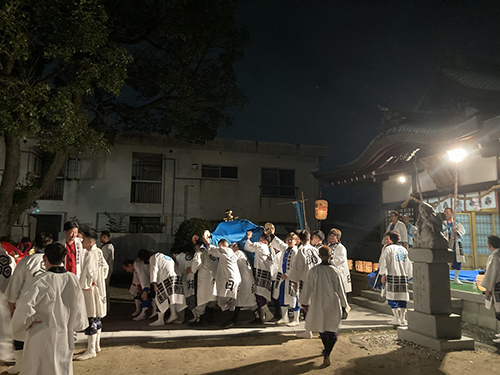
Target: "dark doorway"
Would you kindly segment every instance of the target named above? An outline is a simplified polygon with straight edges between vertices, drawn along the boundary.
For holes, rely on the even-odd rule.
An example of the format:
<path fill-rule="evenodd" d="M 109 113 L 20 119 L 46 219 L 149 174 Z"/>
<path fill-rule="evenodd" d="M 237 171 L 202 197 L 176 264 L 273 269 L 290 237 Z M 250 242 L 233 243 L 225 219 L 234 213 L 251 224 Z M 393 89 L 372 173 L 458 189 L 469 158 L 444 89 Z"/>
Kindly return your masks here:
<path fill-rule="evenodd" d="M 33 236 L 34 240 L 35 235 L 42 232 L 51 234 L 55 243 L 58 240 L 59 234 L 62 230 L 61 225 L 62 219 L 62 215 L 40 215 L 30 215 L 36 219 L 36 232 Z"/>

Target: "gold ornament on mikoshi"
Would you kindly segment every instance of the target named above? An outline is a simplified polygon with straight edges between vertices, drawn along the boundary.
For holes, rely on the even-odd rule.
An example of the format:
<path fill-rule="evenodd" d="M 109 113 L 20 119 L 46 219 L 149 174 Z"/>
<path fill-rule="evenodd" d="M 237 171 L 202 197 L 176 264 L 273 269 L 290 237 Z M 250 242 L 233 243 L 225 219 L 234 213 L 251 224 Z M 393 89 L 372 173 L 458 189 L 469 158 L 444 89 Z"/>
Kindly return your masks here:
<path fill-rule="evenodd" d="M 325 200 L 317 200 L 315 203 L 315 216 L 317 220 L 326 220 L 328 212 L 328 202 Z"/>
<path fill-rule="evenodd" d="M 264 225 L 264 229 L 263 230 L 266 235 L 270 235 L 275 233 L 275 228 L 273 224 L 269 222 L 268 222 Z"/>

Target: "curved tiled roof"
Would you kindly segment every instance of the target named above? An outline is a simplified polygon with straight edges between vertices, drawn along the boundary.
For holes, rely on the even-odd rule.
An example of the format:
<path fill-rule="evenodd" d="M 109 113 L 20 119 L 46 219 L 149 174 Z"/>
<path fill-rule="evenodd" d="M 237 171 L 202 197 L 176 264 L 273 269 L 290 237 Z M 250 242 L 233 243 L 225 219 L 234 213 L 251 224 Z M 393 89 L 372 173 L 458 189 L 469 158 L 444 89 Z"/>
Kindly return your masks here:
<path fill-rule="evenodd" d="M 453 68 L 444 68 L 442 70 L 445 76 L 454 81 L 464 86 L 471 88 L 490 91 L 500 91 L 500 72 L 494 72 L 486 73 L 469 70 L 465 70 Z"/>
<path fill-rule="evenodd" d="M 452 129 L 458 126 L 456 124 L 452 124 L 444 125 L 441 123 L 419 124 L 413 123 L 405 123 L 385 129 L 376 136 L 376 139 L 379 139 L 389 135 L 400 134 L 410 134 L 417 135 L 430 136 L 437 135 L 444 132 L 448 132 L 451 128 Z"/>
<path fill-rule="evenodd" d="M 409 119 L 409 122 L 388 127 L 381 131 L 370 143 L 361 155 L 356 159 L 350 163 L 340 166 L 336 170 L 321 172 L 313 172 L 314 176 L 318 179 L 326 181 L 337 181 L 357 175 L 361 172 L 362 174 L 369 175 L 375 171 L 381 171 L 380 169 L 387 165 L 392 164 L 401 159 L 401 157 L 418 149 L 426 148 L 429 149 L 439 148 L 445 143 L 458 141 L 467 138 L 478 131 L 478 123 L 475 117 L 464 122 L 456 124 L 451 121 L 445 121 L 438 123 L 420 123 L 414 122 Z"/>

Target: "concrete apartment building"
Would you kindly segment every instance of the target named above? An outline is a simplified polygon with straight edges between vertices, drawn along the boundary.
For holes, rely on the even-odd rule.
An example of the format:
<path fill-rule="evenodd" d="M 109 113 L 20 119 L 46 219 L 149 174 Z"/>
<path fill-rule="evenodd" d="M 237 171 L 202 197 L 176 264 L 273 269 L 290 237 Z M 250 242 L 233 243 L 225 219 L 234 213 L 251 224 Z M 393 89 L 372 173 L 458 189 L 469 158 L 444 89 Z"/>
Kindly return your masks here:
<path fill-rule="evenodd" d="M 216 139 L 204 145 L 193 145 L 163 136 L 140 134 L 120 134 L 111 152 L 72 154 L 52 189 L 38 202 L 38 206 L 22 216 L 12 231 L 13 240 L 45 231 L 61 237 L 63 223 L 72 217 L 100 231 L 111 228 L 120 232 L 111 235 L 121 254 L 118 258 L 132 257 L 140 247 L 168 251 L 172 243 L 175 231 L 183 220 L 196 217 L 207 219 L 215 223 L 222 221 L 225 210 L 232 209 L 237 216 L 261 225 L 268 221 L 275 223 L 282 232 L 296 227 L 295 211 L 289 202 L 300 199 L 302 191 L 306 201 L 306 215 L 311 228 L 317 228 L 314 216 L 314 201 L 318 196 L 318 184 L 312 173 L 318 170 L 319 161 L 329 156 L 329 147 L 239 140 Z M 41 156 L 34 140 L 28 140 L 23 146 L 23 177 L 27 170 L 34 173 L 40 172 Z"/>

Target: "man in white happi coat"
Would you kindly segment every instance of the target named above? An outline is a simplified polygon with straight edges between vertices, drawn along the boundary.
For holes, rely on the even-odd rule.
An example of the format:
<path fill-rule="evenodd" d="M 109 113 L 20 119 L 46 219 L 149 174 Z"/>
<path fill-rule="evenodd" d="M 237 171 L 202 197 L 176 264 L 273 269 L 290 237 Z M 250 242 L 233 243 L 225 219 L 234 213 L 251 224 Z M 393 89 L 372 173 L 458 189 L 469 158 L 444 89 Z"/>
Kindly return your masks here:
<path fill-rule="evenodd" d="M 191 324 L 193 326 L 200 326 L 204 325 L 202 318 L 206 311 L 207 307 L 211 309 L 216 307 L 217 296 L 216 281 L 215 281 L 218 265 L 218 259 L 207 250 L 198 236 L 193 236 L 193 239 L 195 251 L 192 262 L 191 269 L 196 276 L 196 280 L 197 284 L 196 293 L 197 307 L 193 310 L 194 320 Z"/>
<path fill-rule="evenodd" d="M 4 293 L 8 286 L 11 277 L 16 267 L 16 261 L 12 256 L 8 254 L 6 250 L 0 245 L 0 292 Z"/>
<path fill-rule="evenodd" d="M 281 318 L 276 324 L 289 324 L 288 310 L 292 309 L 294 316 L 292 324 L 299 321 L 300 308 L 297 302 L 297 290 L 296 283 L 288 277 L 288 275 L 294 266 L 294 262 L 297 252 L 296 244 L 298 236 L 293 232 L 290 232 L 286 238 L 286 243 L 281 240 L 272 233 L 271 234 L 272 240 L 270 244 L 272 247 L 278 249 L 277 260 L 278 269 L 276 276 L 276 281 L 274 285 L 273 297 L 279 301 L 281 308 Z"/>
<path fill-rule="evenodd" d="M 273 279 L 274 251 L 270 249 L 266 235 L 262 234 L 258 242 L 252 242 L 251 239 L 253 235 L 252 231 L 247 231 L 247 239 L 244 246 L 244 250 L 255 254 L 254 262 L 255 274 L 255 292 L 257 304 L 259 308 L 260 317 L 264 323 L 273 319 L 274 317 L 267 304 L 271 299 Z"/>
<path fill-rule="evenodd" d="M 76 357 L 76 360 L 87 360 L 96 357 L 97 353 L 101 351 L 100 344 L 100 339 L 102 328 L 102 324 L 101 319 L 106 316 L 107 312 L 105 280 L 108 274 L 109 269 L 108 265 L 104 259 L 102 252 L 97 246 L 97 235 L 93 230 L 83 232 L 83 245 L 86 250 L 85 259 L 82 266 L 79 282 L 83 292 L 89 325 L 85 330 L 88 340 L 88 345 L 87 349 L 83 354 Z"/>
<path fill-rule="evenodd" d="M 140 287 L 139 295 L 140 293 L 139 303 L 136 302 L 136 311 L 139 308 L 139 312 L 133 314 L 133 321 L 140 321 L 147 318 L 146 313 L 149 307 L 153 306 L 153 311 L 150 317 L 151 318 L 158 315 L 156 306 L 152 302 L 151 295 L 152 291 L 150 289 L 151 285 L 150 276 L 150 271 L 149 258 L 153 252 L 142 248 L 138 253 L 138 258 L 134 262 L 134 271 L 137 276 Z M 137 307 L 138 303 L 139 307 Z"/>
<path fill-rule="evenodd" d="M 486 289 L 485 293 L 488 300 L 490 300 L 494 308 L 496 319 L 500 322 L 500 237 L 492 235 L 493 236 L 488 236 L 487 243 L 488 248 L 491 253 L 488 258 L 484 277 L 480 285 Z M 497 333 L 492 341 L 496 344 L 500 344 L 500 333 Z"/>
<path fill-rule="evenodd" d="M 66 247 L 67 253 L 65 260 L 65 267 L 68 272 L 73 272 L 79 279 L 81 271 L 81 268 L 85 258 L 86 251 L 83 246 L 82 239 L 78 237 L 79 233 L 79 226 L 77 222 L 69 221 L 64 224 L 63 228 L 65 239 L 58 242 L 62 244 Z"/>
<path fill-rule="evenodd" d="M 379 266 L 379 272 L 383 286 L 382 293 L 386 298 L 388 303 L 392 310 L 393 318 L 389 323 L 395 325 L 407 325 L 406 315 L 407 309 L 407 304 L 409 300 L 409 288 L 408 284 L 413 275 L 413 267 L 408 255 L 408 251 L 404 247 L 397 244 L 399 239 L 398 233 L 390 232 L 385 234 L 385 241 L 387 245 L 381 255 Z"/>
<path fill-rule="evenodd" d="M 418 228 L 410 222 L 410 217 L 407 215 L 403 215 L 402 220 L 406 227 L 407 238 L 408 242 L 408 249 L 412 248 L 413 247 L 413 243 L 414 235 L 418 232 Z"/>
<path fill-rule="evenodd" d="M 461 270 L 461 266 L 465 259 L 461 243 L 461 239 L 466 233 L 464 226 L 459 222 L 454 223 L 454 211 L 450 208 L 444 209 L 445 219 L 442 223 L 442 228 L 441 233 L 444 238 L 448 241 L 448 248 L 452 250 L 455 256 L 452 263 L 452 268 L 454 271 L 454 283 L 459 285 L 463 284 L 459 279 L 459 271 Z"/>
<path fill-rule="evenodd" d="M 186 308 L 186 302 L 181 277 L 178 276 L 175 270 L 175 262 L 173 258 L 163 253 L 155 252 L 149 257 L 150 276 L 150 280 L 155 292 L 155 302 L 158 309 L 158 320 L 149 324 L 152 326 L 161 326 L 165 324 L 164 317 L 165 312 L 169 309 L 170 315 L 166 322 L 167 324 L 175 322 L 179 324 L 183 322 L 184 315 L 180 313 Z"/>
<path fill-rule="evenodd" d="M 138 276 L 134 266 L 134 260 L 130 259 L 125 259 L 122 264 L 122 267 L 125 272 L 132 274 L 132 280 L 131 284 L 129 288 L 129 292 L 134 298 L 135 305 L 136 309 L 131 315 L 133 317 L 137 317 L 141 312 L 141 294 L 142 290 Z"/>
<path fill-rule="evenodd" d="M 344 245 L 340 241 L 342 233 L 339 229 L 333 228 L 329 231 L 328 238 L 328 245 L 332 251 L 330 262 L 335 266 L 342 279 L 345 293 L 350 293 L 352 290 L 352 283 L 349 268 L 347 256 L 347 251 Z"/>
<path fill-rule="evenodd" d="M 379 266 L 385 254 L 385 250 L 387 246 L 392 245 L 393 243 L 388 235 L 385 234 L 382 241 L 383 245 L 379 258 L 378 262 Z M 381 290 L 382 288 L 381 280 L 380 267 L 374 272 L 376 272 L 376 276 L 374 280 L 373 281 L 373 285 L 370 281 L 369 284 L 374 290 Z M 399 234 L 395 231 L 391 232 L 393 233 L 399 237 Z"/>
<path fill-rule="evenodd" d="M 66 253 L 65 247 L 59 243 L 47 245 L 44 256 L 46 271 L 36 276 L 33 282 L 17 301 L 12 321 L 13 331 L 25 331 L 24 359 L 22 363 L 21 374 L 26 375 L 44 374 L 59 375 L 69 375 L 73 374 L 72 358 L 74 347 L 74 332 L 83 330 L 88 324 L 87 315 L 81 288 L 75 275 L 65 270 L 63 263 Z"/>
<path fill-rule="evenodd" d="M 191 251 L 187 252 L 179 252 L 176 250 L 171 250 L 171 256 L 175 262 L 175 271 L 177 275 L 182 278 L 182 283 L 185 300 L 188 309 L 192 312 L 196 308 L 195 281 L 195 277 L 192 268 L 193 253 Z"/>
<path fill-rule="evenodd" d="M 400 216 L 398 211 L 393 210 L 391 211 L 390 212 L 390 222 L 386 230 L 386 233 L 393 231 L 395 231 L 399 234 L 400 238 L 400 242 L 398 243 L 408 249 L 407 229 L 405 224 L 401 221 L 399 219 Z M 382 240 L 382 245 L 383 243 L 383 238 Z"/>
<path fill-rule="evenodd" d="M 314 247 L 310 244 L 310 233 L 306 230 L 302 230 L 299 235 L 302 245 L 300 249 L 299 248 L 295 259 L 294 264 L 288 275 L 289 278 L 293 281 L 298 288 L 297 293 L 298 291 L 299 296 L 310 269 L 321 263 L 321 260 L 318 253 L 318 249 Z M 312 331 L 306 331 L 297 335 L 300 338 L 312 338 Z M 297 326 L 299 322 L 297 321 L 288 325 Z"/>
<path fill-rule="evenodd" d="M 0 363 L 5 362 L 11 360 L 12 356 L 12 340 L 11 317 L 8 307 L 7 302 L 2 292 L 0 292 Z"/>
<path fill-rule="evenodd" d="M 214 256 L 219 258 L 219 262 L 216 277 L 217 302 L 223 313 L 223 321 L 220 327 L 228 328 L 233 325 L 231 319 L 236 306 L 237 293 L 241 282 L 241 277 L 237 262 L 237 257 L 229 246 L 228 240 L 222 239 L 220 240 L 217 246 L 210 244 L 206 232 L 205 235 L 202 239 L 208 251 Z"/>
<path fill-rule="evenodd" d="M 109 285 L 111 277 L 113 273 L 115 254 L 115 249 L 113 244 L 111 241 L 111 233 L 108 231 L 102 231 L 100 235 L 100 242 L 103 244 L 101 249 L 104 258 L 109 266 L 109 270 L 108 275 L 106 278 L 106 288 L 107 308 L 109 312 L 110 307 L 109 290 Z"/>
<path fill-rule="evenodd" d="M 310 244 L 310 233 L 306 230 L 302 230 L 299 235 L 302 245 L 298 251 L 295 258 L 294 264 L 292 268 L 288 274 L 288 277 L 298 285 L 298 291 L 302 290 L 303 283 L 306 279 L 310 269 L 315 266 L 319 264 L 321 260 L 318 253 L 318 249 L 314 247 Z"/>
<path fill-rule="evenodd" d="M 249 322 L 251 324 L 261 324 L 262 322 L 259 312 L 255 294 L 255 282 L 252 267 L 245 253 L 241 251 L 237 243 L 233 243 L 231 246 L 237 258 L 237 263 L 241 278 L 241 283 L 238 292 L 236 302 L 236 307 L 233 315 L 231 319 L 233 324 L 236 324 L 240 310 L 245 309 L 249 309 L 254 312 L 254 319 Z"/>
<path fill-rule="evenodd" d="M 324 233 L 320 230 L 316 230 L 312 232 L 311 237 L 310 244 L 316 248 L 319 249 L 322 245 L 323 247 L 323 242 L 325 238 L 325 237 Z"/>
<path fill-rule="evenodd" d="M 34 240 L 34 247 L 35 253 L 22 258 L 18 263 L 7 288 L 5 295 L 9 304 L 11 314 L 13 314 L 16 306 L 17 301 L 33 282 L 36 276 L 46 271 L 43 258 L 45 248 L 53 242 L 51 234 L 40 233 Z M 25 330 L 19 332 L 13 332 L 15 365 L 6 371 L 10 374 L 16 374 L 20 372 L 23 354 Z"/>
<path fill-rule="evenodd" d="M 319 333 L 324 346 L 323 357 L 323 363 L 326 367 L 330 365 L 330 354 L 337 340 L 339 328 L 343 313 L 350 310 L 347 300 L 342 281 L 336 269 L 329 261 L 331 254 L 331 249 L 327 246 L 322 246 L 319 250 L 319 255 L 322 261 L 318 266 L 312 268 L 309 272 L 299 298 L 301 306 L 307 311 L 305 326 L 306 330 Z"/>

